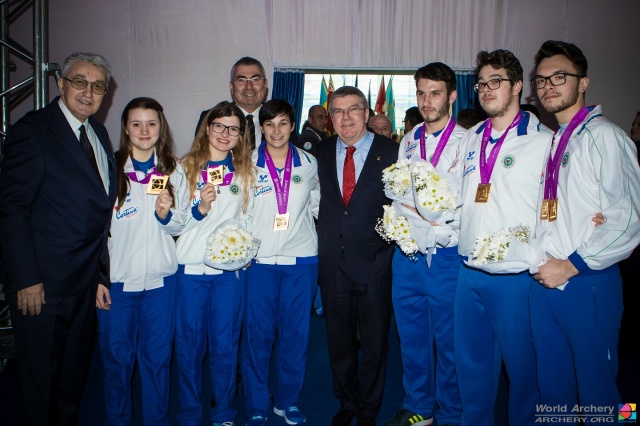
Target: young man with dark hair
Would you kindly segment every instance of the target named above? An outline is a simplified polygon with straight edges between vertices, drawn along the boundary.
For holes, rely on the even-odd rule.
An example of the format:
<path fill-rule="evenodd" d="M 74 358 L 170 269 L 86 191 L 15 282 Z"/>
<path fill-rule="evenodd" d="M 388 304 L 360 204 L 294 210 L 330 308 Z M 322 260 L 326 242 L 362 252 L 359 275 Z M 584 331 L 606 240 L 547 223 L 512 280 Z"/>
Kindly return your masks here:
<path fill-rule="evenodd" d="M 545 261 L 534 276 L 530 297 L 531 325 L 537 359 L 538 384 L 541 394 L 541 403 L 570 407 L 579 406 L 610 407 L 607 416 L 612 421 L 621 399 L 616 386 L 618 336 L 622 312 L 622 283 L 617 263 L 629 256 L 640 241 L 639 202 L 637 196 L 640 192 L 640 172 L 633 143 L 621 129 L 603 117 L 601 105 L 585 106 L 585 93 L 588 87 L 587 59 L 577 46 L 561 41 L 546 41 L 535 56 L 536 75 L 531 82 L 545 110 L 555 115 L 560 127 L 555 133 L 551 151 L 545 161 L 544 188 L 540 195 L 539 223 L 550 235 Z M 600 211 L 606 222 L 594 228 L 591 216 Z"/>
<path fill-rule="evenodd" d="M 392 298 L 401 346 L 405 395 L 402 409 L 387 422 L 386 426 L 421 426 L 430 425 L 436 416 L 439 424 L 460 424 L 462 410 L 454 363 L 454 303 L 460 259 L 457 252 L 458 222 L 448 224 L 431 224 L 434 235 L 439 235 L 430 244 L 429 250 L 432 256 L 418 253 L 416 262 L 409 258 L 396 246 L 392 265 L 393 275 Z M 398 158 L 418 162 L 430 162 L 438 172 L 458 174 L 460 147 L 460 142 L 465 132 L 449 114 L 457 95 L 455 74 L 446 64 L 435 62 L 418 69 L 415 75 L 417 103 L 424 123 L 415 127 L 401 140 Z M 414 205 L 408 205 L 403 202 L 398 208 L 412 211 L 398 212 L 422 223 L 410 226 L 429 227 L 424 218 L 416 218 L 417 212 Z"/>
<path fill-rule="evenodd" d="M 461 143 L 462 179 L 462 202 L 458 253 L 471 259 L 477 238 L 483 235 L 490 235 L 504 227 L 528 226 L 532 233 L 536 222 L 536 205 L 545 154 L 551 141 L 551 132 L 539 123 L 533 114 L 520 111 L 523 71 L 519 61 L 510 51 L 497 50 L 492 52 L 481 51 L 477 56 L 477 82 L 474 87 L 478 95 L 481 106 L 489 118 L 468 130 Z M 496 264 L 497 271 L 487 272 L 473 262 L 460 266 L 455 302 L 455 363 L 463 409 L 461 425 L 494 426 L 494 407 L 503 360 L 509 384 L 508 410 L 509 424 L 521 426 L 534 425 L 538 392 L 536 387 L 535 360 L 529 322 L 528 300 L 531 278 L 524 266 L 517 274 Z"/>

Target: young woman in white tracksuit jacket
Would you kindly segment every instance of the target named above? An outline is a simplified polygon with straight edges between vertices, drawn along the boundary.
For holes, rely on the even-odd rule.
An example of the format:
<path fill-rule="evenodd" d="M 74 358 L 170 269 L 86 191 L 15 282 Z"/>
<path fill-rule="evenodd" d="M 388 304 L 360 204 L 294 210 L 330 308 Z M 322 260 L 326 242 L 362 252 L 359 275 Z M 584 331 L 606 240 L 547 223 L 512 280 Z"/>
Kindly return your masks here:
<path fill-rule="evenodd" d="M 118 183 L 118 197 L 113 212 L 109 244 L 111 284 L 109 289 L 100 284 L 97 299 L 100 329 L 99 344 L 103 364 L 107 425 L 132 425 L 131 384 L 134 365 L 138 365 L 142 387 L 142 422 L 146 425 L 169 425 L 168 414 L 171 354 L 173 337 L 175 304 L 175 275 L 177 264 L 173 235 L 177 235 L 183 227 L 186 209 L 186 183 L 183 170 L 172 154 L 173 139 L 161 105 L 152 98 L 137 98 L 128 103 L 122 114 L 120 151 L 116 154 Z M 147 191 L 160 175 L 169 176 L 166 187 L 153 193 Z"/>
<path fill-rule="evenodd" d="M 286 101 L 272 100 L 262 106 L 259 119 L 265 141 L 253 152 L 252 159 L 257 168 L 257 179 L 247 218 L 248 227 L 256 238 L 261 240 L 259 251 L 251 267 L 247 269 L 245 324 L 242 341 L 241 361 L 248 419 L 248 425 L 255 426 L 264 425 L 271 409 L 289 424 L 303 423 L 306 419 L 297 407 L 306 371 L 311 307 L 317 284 L 317 237 L 314 221 L 319 206 L 319 188 L 316 159 L 310 154 L 297 148 L 288 141 L 294 125 L 294 110 Z M 277 358 L 276 371 L 278 386 L 273 392 L 274 404 L 272 408 L 268 385 L 271 354 L 274 343 Z"/>
<path fill-rule="evenodd" d="M 222 271 L 205 265 L 203 261 L 208 237 L 221 223 L 229 219 L 240 218 L 249 201 L 249 191 L 254 181 L 250 142 L 245 116 L 237 106 L 228 102 L 221 102 L 210 110 L 197 133 L 191 150 L 182 161 L 185 171 L 191 201 L 186 225 L 177 242 L 178 271 L 177 276 L 177 302 L 175 348 L 178 368 L 180 405 L 178 416 L 181 425 L 200 425 L 202 418 L 201 400 L 203 373 L 203 362 L 208 348 L 209 354 L 214 405 L 208 414 L 213 425 L 233 425 L 236 413 L 232 405 L 236 392 L 236 377 L 239 342 L 243 316 L 244 271 Z M 203 171 L 215 166 L 224 166 L 224 179 L 220 186 L 205 182 Z"/>

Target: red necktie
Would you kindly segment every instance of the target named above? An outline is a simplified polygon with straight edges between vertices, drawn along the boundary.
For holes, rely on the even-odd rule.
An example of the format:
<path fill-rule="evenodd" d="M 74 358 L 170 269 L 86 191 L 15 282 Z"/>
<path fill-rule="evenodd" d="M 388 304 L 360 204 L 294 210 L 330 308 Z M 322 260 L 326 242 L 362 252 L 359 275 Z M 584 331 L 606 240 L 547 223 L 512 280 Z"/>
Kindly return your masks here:
<path fill-rule="evenodd" d="M 351 146 L 346 148 L 346 155 L 344 163 L 343 174 L 343 192 L 342 190 L 344 206 L 348 205 L 350 199 L 356 184 L 355 168 L 355 164 L 353 158 L 354 153 L 356 150 L 356 148 Z"/>

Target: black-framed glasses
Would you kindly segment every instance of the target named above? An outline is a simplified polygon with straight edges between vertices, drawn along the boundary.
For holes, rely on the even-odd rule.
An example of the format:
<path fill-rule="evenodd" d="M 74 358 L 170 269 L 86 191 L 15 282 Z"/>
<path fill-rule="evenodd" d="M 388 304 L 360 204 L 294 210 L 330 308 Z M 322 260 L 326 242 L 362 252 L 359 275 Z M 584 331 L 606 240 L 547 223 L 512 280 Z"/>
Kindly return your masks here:
<path fill-rule="evenodd" d="M 356 112 L 365 110 L 365 108 L 360 108 L 356 106 L 352 106 L 346 109 L 334 109 L 331 111 L 331 115 L 335 118 L 341 118 L 346 115 L 350 116 L 356 113 Z"/>
<path fill-rule="evenodd" d="M 84 90 L 90 83 L 91 87 L 91 90 L 94 94 L 99 95 L 104 95 L 107 90 L 105 83 L 101 82 L 90 82 L 84 79 L 77 77 L 70 79 L 62 77 L 63 79 L 70 82 L 72 87 L 77 90 Z"/>
<path fill-rule="evenodd" d="M 530 80 L 532 85 L 536 89 L 543 89 L 546 85 L 547 80 L 553 86 L 558 86 L 566 84 L 566 76 L 572 76 L 578 78 L 583 78 L 584 76 L 579 75 L 571 73 L 563 72 L 559 72 L 548 76 L 538 76 Z"/>
<path fill-rule="evenodd" d="M 473 87 L 476 93 L 480 93 L 484 91 L 487 86 L 490 90 L 496 90 L 500 88 L 501 81 L 510 81 L 509 79 L 503 78 L 494 78 L 496 79 L 491 79 L 486 82 L 480 82 L 476 83 Z"/>
<path fill-rule="evenodd" d="M 238 136 L 243 133 L 242 132 L 240 128 L 241 127 L 233 126 L 227 126 L 221 123 L 217 122 L 213 122 L 209 124 L 209 125 L 214 132 L 222 134 L 226 130 L 227 130 L 229 135 L 232 136 Z"/>
<path fill-rule="evenodd" d="M 255 76 L 250 78 L 244 77 L 237 77 L 235 80 L 237 83 L 245 85 L 245 84 L 250 83 L 254 84 L 255 85 L 262 84 L 264 80 L 267 80 L 263 77 L 259 76 Z"/>

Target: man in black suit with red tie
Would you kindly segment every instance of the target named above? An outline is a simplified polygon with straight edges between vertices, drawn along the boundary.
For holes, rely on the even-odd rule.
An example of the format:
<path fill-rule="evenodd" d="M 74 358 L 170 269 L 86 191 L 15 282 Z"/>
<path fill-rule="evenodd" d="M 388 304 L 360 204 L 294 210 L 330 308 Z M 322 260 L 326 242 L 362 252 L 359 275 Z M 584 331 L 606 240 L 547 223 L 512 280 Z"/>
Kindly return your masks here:
<path fill-rule="evenodd" d="M 21 423 L 25 425 L 71 425 L 76 423 L 78 406 L 81 398 L 95 326 L 96 291 L 99 283 L 109 286 L 108 232 L 116 193 L 115 161 L 106 128 L 91 116 L 98 111 L 109 83 L 110 66 L 102 56 L 90 53 L 75 53 L 66 59 L 58 83 L 60 96 L 43 109 L 29 113 L 15 124 L 8 133 L 4 146 L 4 158 L 0 174 L 0 241 L 16 345 Z"/>
<path fill-rule="evenodd" d="M 337 134 L 317 146 L 318 171 L 321 188 L 321 197 L 318 224 L 319 256 L 319 281 L 326 314 L 329 356 L 333 372 L 333 392 L 341 404 L 340 411 L 333 417 L 332 426 L 349 426 L 354 416 L 358 419 L 358 426 L 373 426 L 381 404 L 385 378 L 387 345 L 391 311 L 391 262 L 394 249 L 375 232 L 376 221 L 383 216 L 383 205 L 392 203 L 385 195 L 381 178 L 383 169 L 395 163 L 398 157 L 398 145 L 390 139 L 367 131 L 366 124 L 369 114 L 367 101 L 363 93 L 355 87 L 345 86 L 335 91 L 330 101 L 329 110 Z M 359 363 L 357 331 L 360 335 L 361 359 Z"/>

